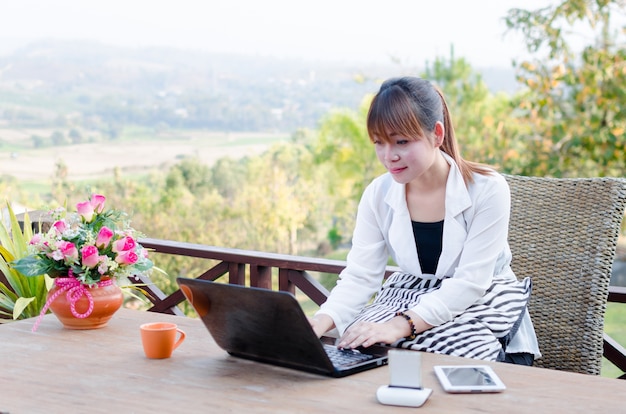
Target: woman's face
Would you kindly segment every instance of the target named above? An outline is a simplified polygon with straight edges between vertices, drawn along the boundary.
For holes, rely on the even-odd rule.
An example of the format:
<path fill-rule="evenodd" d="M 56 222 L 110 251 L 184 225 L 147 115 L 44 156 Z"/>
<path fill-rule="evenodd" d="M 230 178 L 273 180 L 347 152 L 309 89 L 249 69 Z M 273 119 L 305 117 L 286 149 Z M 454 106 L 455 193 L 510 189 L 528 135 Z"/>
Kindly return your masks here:
<path fill-rule="evenodd" d="M 394 133 L 389 133 L 391 141 L 375 140 L 374 143 L 377 156 L 380 161 L 398 183 L 405 184 L 417 179 L 427 176 L 431 168 L 435 163 L 437 157 L 441 156 L 439 148 L 443 136 L 442 129 L 436 127 L 432 137 L 423 137 L 416 140 Z"/>

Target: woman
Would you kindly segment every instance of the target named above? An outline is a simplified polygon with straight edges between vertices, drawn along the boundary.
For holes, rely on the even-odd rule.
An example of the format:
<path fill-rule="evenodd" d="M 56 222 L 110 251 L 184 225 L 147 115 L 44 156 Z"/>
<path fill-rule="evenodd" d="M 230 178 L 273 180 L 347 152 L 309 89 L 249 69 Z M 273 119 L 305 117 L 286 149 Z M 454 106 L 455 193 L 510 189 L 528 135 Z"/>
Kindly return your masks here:
<path fill-rule="evenodd" d="M 507 240 L 510 209 L 510 193 L 505 179 L 491 168 L 464 160 L 459 153 L 448 109 L 442 94 L 428 81 L 413 76 L 386 80 L 372 101 L 367 120 L 367 128 L 378 158 L 389 172 L 374 180 L 364 191 L 359 207 L 347 265 L 328 299 L 310 321 L 319 337 L 335 327 L 340 335 L 338 347 L 349 348 L 384 343 L 399 347 L 481 359 L 531 365 L 540 354 L 534 330 L 526 306 L 530 293 L 530 279 L 518 282 L 510 267 L 511 255 Z M 402 271 L 390 276 L 381 287 L 389 254 Z"/>

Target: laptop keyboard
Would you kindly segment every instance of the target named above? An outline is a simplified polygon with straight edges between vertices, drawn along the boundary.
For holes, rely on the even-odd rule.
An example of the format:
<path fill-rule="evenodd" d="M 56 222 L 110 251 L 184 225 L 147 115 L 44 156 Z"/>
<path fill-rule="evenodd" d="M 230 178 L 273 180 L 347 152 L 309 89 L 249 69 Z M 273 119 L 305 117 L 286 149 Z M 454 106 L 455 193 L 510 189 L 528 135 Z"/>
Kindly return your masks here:
<path fill-rule="evenodd" d="M 336 366 L 344 366 L 353 365 L 373 358 L 372 355 L 362 353 L 356 350 L 344 349 L 340 349 L 335 346 L 324 344 L 324 348 L 332 362 Z"/>

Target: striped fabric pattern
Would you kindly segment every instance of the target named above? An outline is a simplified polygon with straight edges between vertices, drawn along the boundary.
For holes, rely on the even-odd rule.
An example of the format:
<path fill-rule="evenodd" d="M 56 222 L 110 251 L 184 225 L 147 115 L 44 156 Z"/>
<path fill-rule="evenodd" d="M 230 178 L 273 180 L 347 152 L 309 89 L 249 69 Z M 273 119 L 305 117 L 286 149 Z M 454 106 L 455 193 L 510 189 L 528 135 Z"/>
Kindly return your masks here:
<path fill-rule="evenodd" d="M 531 282 L 530 278 L 519 281 L 495 277 L 491 286 L 480 301 L 469 307 L 466 311 L 450 321 L 421 333 L 413 340 L 402 339 L 391 345 L 398 347 L 492 361 L 500 361 L 504 359 L 504 347 L 517 329 L 531 294 Z M 389 277 L 372 303 L 364 308 L 354 321 L 384 322 L 393 318 L 398 311 L 406 311 L 417 303 L 421 295 L 437 289 L 441 286 L 442 279 L 432 278 L 422 278 L 409 274 L 397 272 Z"/>

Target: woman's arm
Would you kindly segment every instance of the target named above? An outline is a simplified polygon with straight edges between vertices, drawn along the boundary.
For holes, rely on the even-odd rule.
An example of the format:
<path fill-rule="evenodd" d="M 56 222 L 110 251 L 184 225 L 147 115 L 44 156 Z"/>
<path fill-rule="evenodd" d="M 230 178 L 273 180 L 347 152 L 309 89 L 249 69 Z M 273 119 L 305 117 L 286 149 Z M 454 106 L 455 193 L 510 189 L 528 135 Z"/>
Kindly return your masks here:
<path fill-rule="evenodd" d="M 352 247 L 347 257 L 347 266 L 340 274 L 336 285 L 332 290 L 327 300 L 321 307 L 316 316 L 324 315 L 330 318 L 339 333 L 343 333 L 347 326 L 352 323 L 358 313 L 371 299 L 381 286 L 388 259 L 387 245 L 380 227 L 376 209 L 376 202 L 379 197 L 375 184 L 367 187 L 359 204 L 354 232 L 352 239 Z M 316 330 L 329 327 L 328 323 L 317 326 Z"/>

